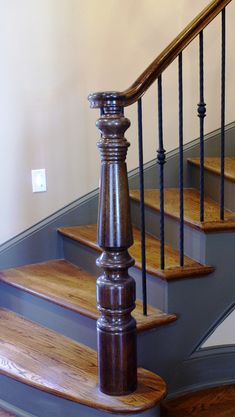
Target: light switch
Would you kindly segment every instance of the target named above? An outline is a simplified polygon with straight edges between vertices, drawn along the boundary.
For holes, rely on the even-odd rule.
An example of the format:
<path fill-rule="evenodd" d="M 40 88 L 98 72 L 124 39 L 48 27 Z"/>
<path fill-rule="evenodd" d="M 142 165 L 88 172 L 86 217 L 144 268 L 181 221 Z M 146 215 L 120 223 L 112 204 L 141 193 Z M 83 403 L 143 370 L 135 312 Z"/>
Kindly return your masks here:
<path fill-rule="evenodd" d="M 37 169 L 31 171 L 32 177 L 32 191 L 35 192 L 44 192 L 47 190 L 46 187 L 46 170 L 44 169 Z"/>

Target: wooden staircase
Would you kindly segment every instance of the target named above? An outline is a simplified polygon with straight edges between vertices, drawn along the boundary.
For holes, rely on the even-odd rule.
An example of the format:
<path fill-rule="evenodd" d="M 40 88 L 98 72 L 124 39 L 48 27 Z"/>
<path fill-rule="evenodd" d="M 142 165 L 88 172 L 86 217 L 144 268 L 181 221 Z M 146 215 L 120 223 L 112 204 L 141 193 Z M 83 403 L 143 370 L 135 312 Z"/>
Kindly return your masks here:
<path fill-rule="evenodd" d="M 194 356 L 218 319 L 218 315 L 233 301 L 233 283 L 230 276 L 235 264 L 230 248 L 225 254 L 219 244 L 222 237 L 228 248 L 235 229 L 235 202 L 231 197 L 231 184 L 235 179 L 235 157 L 225 158 L 225 204 L 220 202 L 216 186 L 211 188 L 207 175 L 212 175 L 215 184 L 221 174 L 221 157 L 209 157 L 204 158 L 205 176 L 205 199 L 202 190 L 201 160 L 196 156 L 188 160 L 189 186 L 183 187 L 183 153 L 182 140 L 179 151 L 181 156 L 180 187 L 164 187 L 165 150 L 163 145 L 161 104 L 162 94 L 161 74 L 175 58 L 179 57 L 179 74 L 182 69 L 182 51 L 197 35 L 201 36 L 203 29 L 220 13 L 231 0 L 214 0 L 172 43 L 150 66 L 129 89 L 121 93 L 116 92 L 98 93 L 89 96 L 91 107 L 100 109 L 101 115 L 97 123 L 101 136 L 98 144 L 102 161 L 98 224 L 77 224 L 73 221 L 58 228 L 57 240 L 61 246 L 62 258 L 3 269 L 0 273 L 0 317 L 1 323 L 0 346 L 0 405 L 10 404 L 19 416 L 45 417 L 110 416 L 114 414 L 131 414 L 135 416 L 143 412 L 145 417 L 161 416 L 178 417 L 194 416 L 207 417 L 220 410 L 215 417 L 226 417 L 229 408 L 231 417 L 235 414 L 234 387 L 215 388 L 212 395 L 205 391 L 182 397 L 187 380 L 193 388 L 196 375 L 187 364 Z M 124 107 L 138 101 L 138 115 L 142 112 L 141 97 L 155 80 L 159 81 L 160 136 L 157 160 L 160 167 L 160 187 L 143 190 L 143 154 L 140 158 L 140 190 L 129 191 L 125 160 L 129 144 L 123 135 L 131 123 L 124 115 Z M 205 102 L 201 100 L 198 111 L 202 126 L 205 115 Z M 207 308 L 213 285 L 216 289 L 213 308 Z M 177 398 L 165 399 L 168 385 L 170 395 L 177 393 Z M 142 122 L 139 118 L 139 138 L 142 139 Z M 0 416 L 11 417 L 10 413 L 0 410 Z M 230 399 L 229 407 L 224 410 L 227 395 Z M 184 366 L 185 374 L 179 371 Z M 221 267 L 221 255 L 224 263 Z M 96 268 L 95 261 L 99 254 Z"/>
<path fill-rule="evenodd" d="M 154 374 L 143 369 L 138 370 L 139 387 L 136 393 L 122 397 L 110 397 L 97 391 L 97 365 L 96 352 L 88 347 L 38 325 L 8 310 L 0 309 L 0 316 L 2 326 L 0 351 L 1 359 L 1 374 L 22 382 L 31 386 L 59 397 L 107 412 L 124 413 L 136 413 L 154 407 L 164 397 L 166 388 L 163 380 Z M 1 282 L 22 294 L 27 293 L 76 313 L 78 321 L 85 317 L 95 321 L 99 316 L 96 306 L 95 286 L 97 281 L 92 274 L 65 260 L 51 260 L 51 261 L 2 270 L 0 274 Z M 147 235 L 147 272 L 157 280 L 174 281 L 207 275 L 214 271 L 213 267 L 203 265 L 185 256 L 185 267 L 179 268 L 179 252 L 170 246 L 166 246 L 166 269 L 161 271 L 157 262 L 159 258 L 159 240 L 151 235 Z M 203 234 L 219 230 L 225 232 L 233 229 L 233 212 L 226 211 L 226 225 L 221 223 L 218 217 L 218 203 L 207 198 L 205 226 L 197 220 L 199 215 L 198 194 L 196 190 L 190 189 L 185 193 L 186 213 L 185 221 L 190 227 L 199 229 Z M 138 334 L 173 323 L 177 318 L 175 314 L 166 313 L 149 304 L 147 316 L 142 315 L 142 302 L 138 299 L 133 314 L 136 319 Z M 73 241 L 89 248 L 97 254 L 101 251 L 96 242 L 96 225 L 83 226 L 62 227 L 58 230 L 63 239 Z M 175 416 L 193 415 L 183 411 L 184 404 L 190 403 L 197 412 L 197 417 L 202 417 L 213 414 L 203 414 L 193 401 L 198 401 L 199 395 L 195 394 L 189 401 L 187 397 L 164 403 L 164 415 Z M 177 189 L 167 189 L 166 194 L 166 215 L 178 220 L 178 208 L 176 202 Z M 140 250 L 140 238 L 139 229 L 134 229 L 135 242 L 129 253 L 136 259 L 136 269 L 141 269 Z M 146 190 L 146 206 L 157 212 L 159 195 L 157 190 Z M 133 204 L 140 199 L 137 191 L 130 192 Z M 209 397 L 200 395 L 202 404 Z M 221 417 L 226 415 L 221 412 Z"/>

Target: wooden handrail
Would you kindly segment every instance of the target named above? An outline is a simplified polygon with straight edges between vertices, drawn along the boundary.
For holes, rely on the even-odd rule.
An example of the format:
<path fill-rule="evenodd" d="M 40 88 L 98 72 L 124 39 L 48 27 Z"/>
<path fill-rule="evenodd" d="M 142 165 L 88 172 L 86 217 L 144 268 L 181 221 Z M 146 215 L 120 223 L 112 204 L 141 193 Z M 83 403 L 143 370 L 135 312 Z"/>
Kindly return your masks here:
<path fill-rule="evenodd" d="M 209 5 L 204 8 L 185 28 L 163 51 L 147 68 L 136 80 L 129 88 L 122 92 L 109 92 L 95 93 L 88 96 L 92 108 L 110 107 L 114 106 L 125 107 L 130 105 L 137 101 L 147 90 L 153 83 L 184 49 L 188 46 L 199 33 L 233 0 L 213 0 Z"/>

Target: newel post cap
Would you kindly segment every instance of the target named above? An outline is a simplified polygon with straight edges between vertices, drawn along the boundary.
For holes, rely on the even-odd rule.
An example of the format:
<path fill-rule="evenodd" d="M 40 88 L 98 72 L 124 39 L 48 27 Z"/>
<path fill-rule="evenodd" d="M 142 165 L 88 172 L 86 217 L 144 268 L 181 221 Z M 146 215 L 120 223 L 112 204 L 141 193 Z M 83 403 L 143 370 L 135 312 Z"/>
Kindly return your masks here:
<path fill-rule="evenodd" d="M 90 107 L 93 108 L 107 108 L 105 109 L 112 108 L 116 107 L 115 108 L 119 107 L 121 108 L 125 106 L 125 96 L 122 94 L 118 92 L 112 91 L 108 92 L 101 92 L 93 93 L 88 96 L 88 99 L 90 103 Z"/>

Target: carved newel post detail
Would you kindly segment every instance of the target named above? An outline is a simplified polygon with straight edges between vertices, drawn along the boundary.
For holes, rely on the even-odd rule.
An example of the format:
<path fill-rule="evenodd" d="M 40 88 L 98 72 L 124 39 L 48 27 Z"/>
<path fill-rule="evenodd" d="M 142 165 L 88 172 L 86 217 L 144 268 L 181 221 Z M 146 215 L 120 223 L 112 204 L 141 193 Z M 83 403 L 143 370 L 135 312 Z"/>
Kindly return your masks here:
<path fill-rule="evenodd" d="M 129 194 L 127 172 L 125 160 L 129 144 L 123 135 L 130 125 L 129 120 L 123 116 L 123 108 L 114 105 L 104 108 L 103 114 L 97 122 L 97 126 L 101 133 L 101 138 L 98 144 L 101 156 L 101 169 L 100 192 L 98 223 L 98 244 L 104 250 L 97 260 L 97 265 L 103 269 L 103 273 L 97 280 L 97 304 L 102 316 L 97 322 L 98 340 L 98 353 L 99 387 L 102 392 L 111 395 L 124 395 L 134 391 L 137 385 L 136 330 L 136 322 L 131 313 L 135 306 L 135 281 L 128 273 L 128 268 L 134 264 L 134 260 L 129 256 L 128 249 L 133 244 L 132 228 L 130 214 Z"/>

